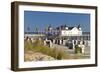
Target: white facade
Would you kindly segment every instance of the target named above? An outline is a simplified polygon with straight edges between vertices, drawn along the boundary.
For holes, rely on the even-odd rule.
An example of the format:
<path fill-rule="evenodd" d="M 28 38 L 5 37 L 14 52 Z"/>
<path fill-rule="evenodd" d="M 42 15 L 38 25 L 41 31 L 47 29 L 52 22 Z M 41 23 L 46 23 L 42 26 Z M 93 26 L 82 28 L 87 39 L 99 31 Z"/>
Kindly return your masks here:
<path fill-rule="evenodd" d="M 82 35 L 82 31 L 80 27 L 79 30 L 77 27 L 73 27 L 71 30 L 67 29 L 61 30 L 60 33 L 61 36 L 78 36 Z"/>

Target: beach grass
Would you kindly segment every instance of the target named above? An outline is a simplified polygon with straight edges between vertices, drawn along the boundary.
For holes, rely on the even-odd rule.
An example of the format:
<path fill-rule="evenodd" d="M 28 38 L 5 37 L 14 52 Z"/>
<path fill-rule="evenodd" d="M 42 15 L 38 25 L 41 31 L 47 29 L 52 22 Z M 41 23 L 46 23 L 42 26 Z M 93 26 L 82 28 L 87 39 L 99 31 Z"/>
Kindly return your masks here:
<path fill-rule="evenodd" d="M 47 46 L 44 46 L 43 41 L 44 40 L 37 40 L 33 43 L 30 41 L 25 41 L 24 44 L 25 51 L 30 50 L 34 51 L 35 52 L 40 52 L 49 56 L 53 57 L 58 60 L 64 59 L 68 59 L 69 57 L 69 56 L 63 49 L 51 48 Z"/>

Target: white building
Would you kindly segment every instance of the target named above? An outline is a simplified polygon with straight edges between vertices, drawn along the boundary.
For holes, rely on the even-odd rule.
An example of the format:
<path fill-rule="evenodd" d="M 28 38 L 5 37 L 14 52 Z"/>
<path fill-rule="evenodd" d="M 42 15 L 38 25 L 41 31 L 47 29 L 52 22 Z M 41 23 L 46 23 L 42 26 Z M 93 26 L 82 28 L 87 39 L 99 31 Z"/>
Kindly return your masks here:
<path fill-rule="evenodd" d="M 82 35 L 82 30 L 77 28 L 78 27 L 74 27 L 70 29 L 69 28 L 67 29 L 61 30 L 60 33 L 61 36 L 78 36 Z"/>
<path fill-rule="evenodd" d="M 82 30 L 79 24 L 78 27 L 68 27 L 65 25 L 63 26 L 57 27 L 58 34 L 61 36 L 81 36 L 82 34 Z"/>

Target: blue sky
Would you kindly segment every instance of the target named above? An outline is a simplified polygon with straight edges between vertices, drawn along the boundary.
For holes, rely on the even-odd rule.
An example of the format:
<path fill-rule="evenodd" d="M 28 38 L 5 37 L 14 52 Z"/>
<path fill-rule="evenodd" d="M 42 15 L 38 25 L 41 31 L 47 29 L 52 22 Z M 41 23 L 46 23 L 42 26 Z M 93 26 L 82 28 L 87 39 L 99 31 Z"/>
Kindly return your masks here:
<path fill-rule="evenodd" d="M 90 14 L 75 13 L 70 13 L 56 12 L 47 12 L 33 11 L 24 11 L 24 31 L 27 32 L 31 32 L 35 31 L 36 27 L 37 29 L 38 27 L 39 31 L 43 31 L 48 25 L 50 25 L 54 28 L 60 26 L 61 25 L 65 25 L 65 24 L 70 27 L 71 25 L 71 27 L 78 26 L 80 24 L 81 27 L 84 32 L 89 32 L 90 30 Z"/>

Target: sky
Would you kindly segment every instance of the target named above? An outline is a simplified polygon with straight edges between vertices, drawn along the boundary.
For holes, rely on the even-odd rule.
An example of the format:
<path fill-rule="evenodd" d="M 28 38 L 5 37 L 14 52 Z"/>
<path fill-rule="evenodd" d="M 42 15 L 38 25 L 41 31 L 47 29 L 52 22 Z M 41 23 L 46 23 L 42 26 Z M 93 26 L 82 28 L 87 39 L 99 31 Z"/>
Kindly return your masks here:
<path fill-rule="evenodd" d="M 90 32 L 90 14 L 76 13 L 71 13 L 57 12 L 47 12 L 33 11 L 24 11 L 24 32 L 32 32 L 36 30 L 37 27 L 39 30 L 40 31 L 44 31 L 44 30 L 47 26 L 51 25 L 52 28 L 55 28 L 59 26 L 64 25 L 66 24 L 68 27 L 72 27 L 76 26 L 76 27 L 80 24 L 81 27 L 83 32 Z"/>

